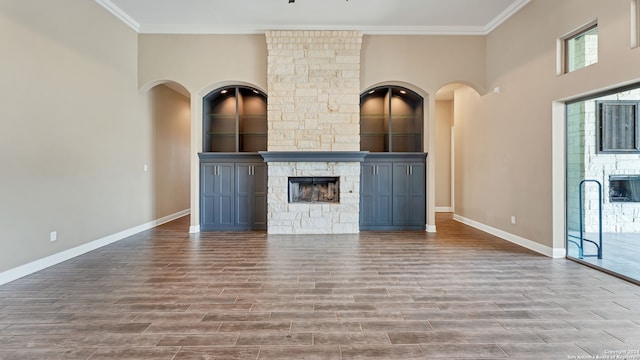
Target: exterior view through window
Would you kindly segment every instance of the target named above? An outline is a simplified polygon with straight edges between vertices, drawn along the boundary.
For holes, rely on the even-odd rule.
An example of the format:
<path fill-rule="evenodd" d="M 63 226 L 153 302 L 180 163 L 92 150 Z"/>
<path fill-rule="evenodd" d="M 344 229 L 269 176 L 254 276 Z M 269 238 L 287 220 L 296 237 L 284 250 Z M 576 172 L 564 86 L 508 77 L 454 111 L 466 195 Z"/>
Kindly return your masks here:
<path fill-rule="evenodd" d="M 564 42 L 565 66 L 565 72 L 571 72 L 598 62 L 598 29 L 597 25 L 593 25 L 568 38 Z"/>
<path fill-rule="evenodd" d="M 640 100 L 640 83 L 636 85 L 586 99 L 567 103 L 566 174 L 566 217 L 567 223 L 566 246 L 568 258 L 615 273 L 623 277 L 640 281 L 640 242 L 640 223 L 637 215 L 640 211 L 640 158 L 637 151 L 637 105 Z"/>

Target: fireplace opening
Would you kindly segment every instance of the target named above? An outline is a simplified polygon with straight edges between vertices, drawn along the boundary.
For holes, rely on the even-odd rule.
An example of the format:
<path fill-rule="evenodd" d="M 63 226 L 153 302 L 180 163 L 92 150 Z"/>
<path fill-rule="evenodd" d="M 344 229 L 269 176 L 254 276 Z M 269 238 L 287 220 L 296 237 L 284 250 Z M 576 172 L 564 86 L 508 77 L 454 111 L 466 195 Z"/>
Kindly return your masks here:
<path fill-rule="evenodd" d="M 609 194 L 610 202 L 640 202 L 640 175 L 629 175 L 625 176 L 609 176 Z"/>
<path fill-rule="evenodd" d="M 289 203 L 314 203 L 318 202 L 325 203 L 339 203 L 339 177 L 288 177 L 288 199 Z"/>

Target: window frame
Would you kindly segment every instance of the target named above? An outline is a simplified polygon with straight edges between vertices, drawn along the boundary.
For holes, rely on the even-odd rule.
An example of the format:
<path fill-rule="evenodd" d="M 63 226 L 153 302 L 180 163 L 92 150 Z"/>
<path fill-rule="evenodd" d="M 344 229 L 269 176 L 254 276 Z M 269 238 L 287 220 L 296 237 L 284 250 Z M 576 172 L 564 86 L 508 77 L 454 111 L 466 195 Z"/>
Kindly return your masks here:
<path fill-rule="evenodd" d="M 640 100 L 595 100 L 596 112 L 596 154 L 635 154 L 640 153 L 640 131 L 639 126 L 640 104 Z M 603 122 L 607 120 L 602 116 L 603 112 L 603 105 L 633 105 L 635 106 L 633 126 L 634 126 L 633 137 L 633 141 L 635 148 L 623 149 L 612 149 L 608 148 L 605 150 L 603 140 L 604 136 L 603 132 L 605 128 Z"/>
<path fill-rule="evenodd" d="M 631 49 L 640 47 L 640 0 L 630 0 L 630 13 L 631 17 L 630 21 L 631 27 L 630 31 L 631 39 Z"/>
<path fill-rule="evenodd" d="M 599 25 L 597 19 L 579 28 L 560 38 L 558 42 L 561 49 L 560 53 L 561 59 L 559 59 L 559 74 L 567 74 L 598 63 L 599 61 L 599 39 L 600 41 L 599 32 Z M 598 29 L 598 40 L 596 46 L 596 61 L 587 65 L 570 70 L 569 65 L 570 56 L 569 51 L 569 42 L 587 34 L 587 33 L 595 29 Z"/>

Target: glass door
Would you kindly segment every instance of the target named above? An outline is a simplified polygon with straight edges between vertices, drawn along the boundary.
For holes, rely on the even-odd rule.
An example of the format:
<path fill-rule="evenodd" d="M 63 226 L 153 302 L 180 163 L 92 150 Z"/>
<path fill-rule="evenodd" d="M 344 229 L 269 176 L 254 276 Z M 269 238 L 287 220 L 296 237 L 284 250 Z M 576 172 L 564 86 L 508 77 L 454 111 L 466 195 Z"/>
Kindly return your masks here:
<path fill-rule="evenodd" d="M 566 245 L 568 258 L 611 272 L 632 280 L 640 281 L 640 214 L 640 130 L 638 126 L 638 117 L 640 105 L 640 86 L 631 87 L 566 104 L 567 129 L 566 150 L 566 218 L 567 222 Z"/>

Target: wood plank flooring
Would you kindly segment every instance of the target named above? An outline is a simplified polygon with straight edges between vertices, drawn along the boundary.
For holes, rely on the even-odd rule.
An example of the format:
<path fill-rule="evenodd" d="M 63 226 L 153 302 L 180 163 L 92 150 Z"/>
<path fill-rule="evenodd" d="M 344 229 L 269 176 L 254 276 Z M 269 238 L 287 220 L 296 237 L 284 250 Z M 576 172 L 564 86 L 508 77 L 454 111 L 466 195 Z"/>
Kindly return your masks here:
<path fill-rule="evenodd" d="M 640 359 L 640 287 L 564 259 L 552 260 L 451 220 L 451 216 L 439 215 L 436 235 L 422 232 L 365 232 L 355 235 L 273 236 L 261 232 L 188 234 L 187 217 L 134 236 L 0 287 L 0 359 L 448 359 L 567 359 L 624 356 L 617 358 Z"/>

